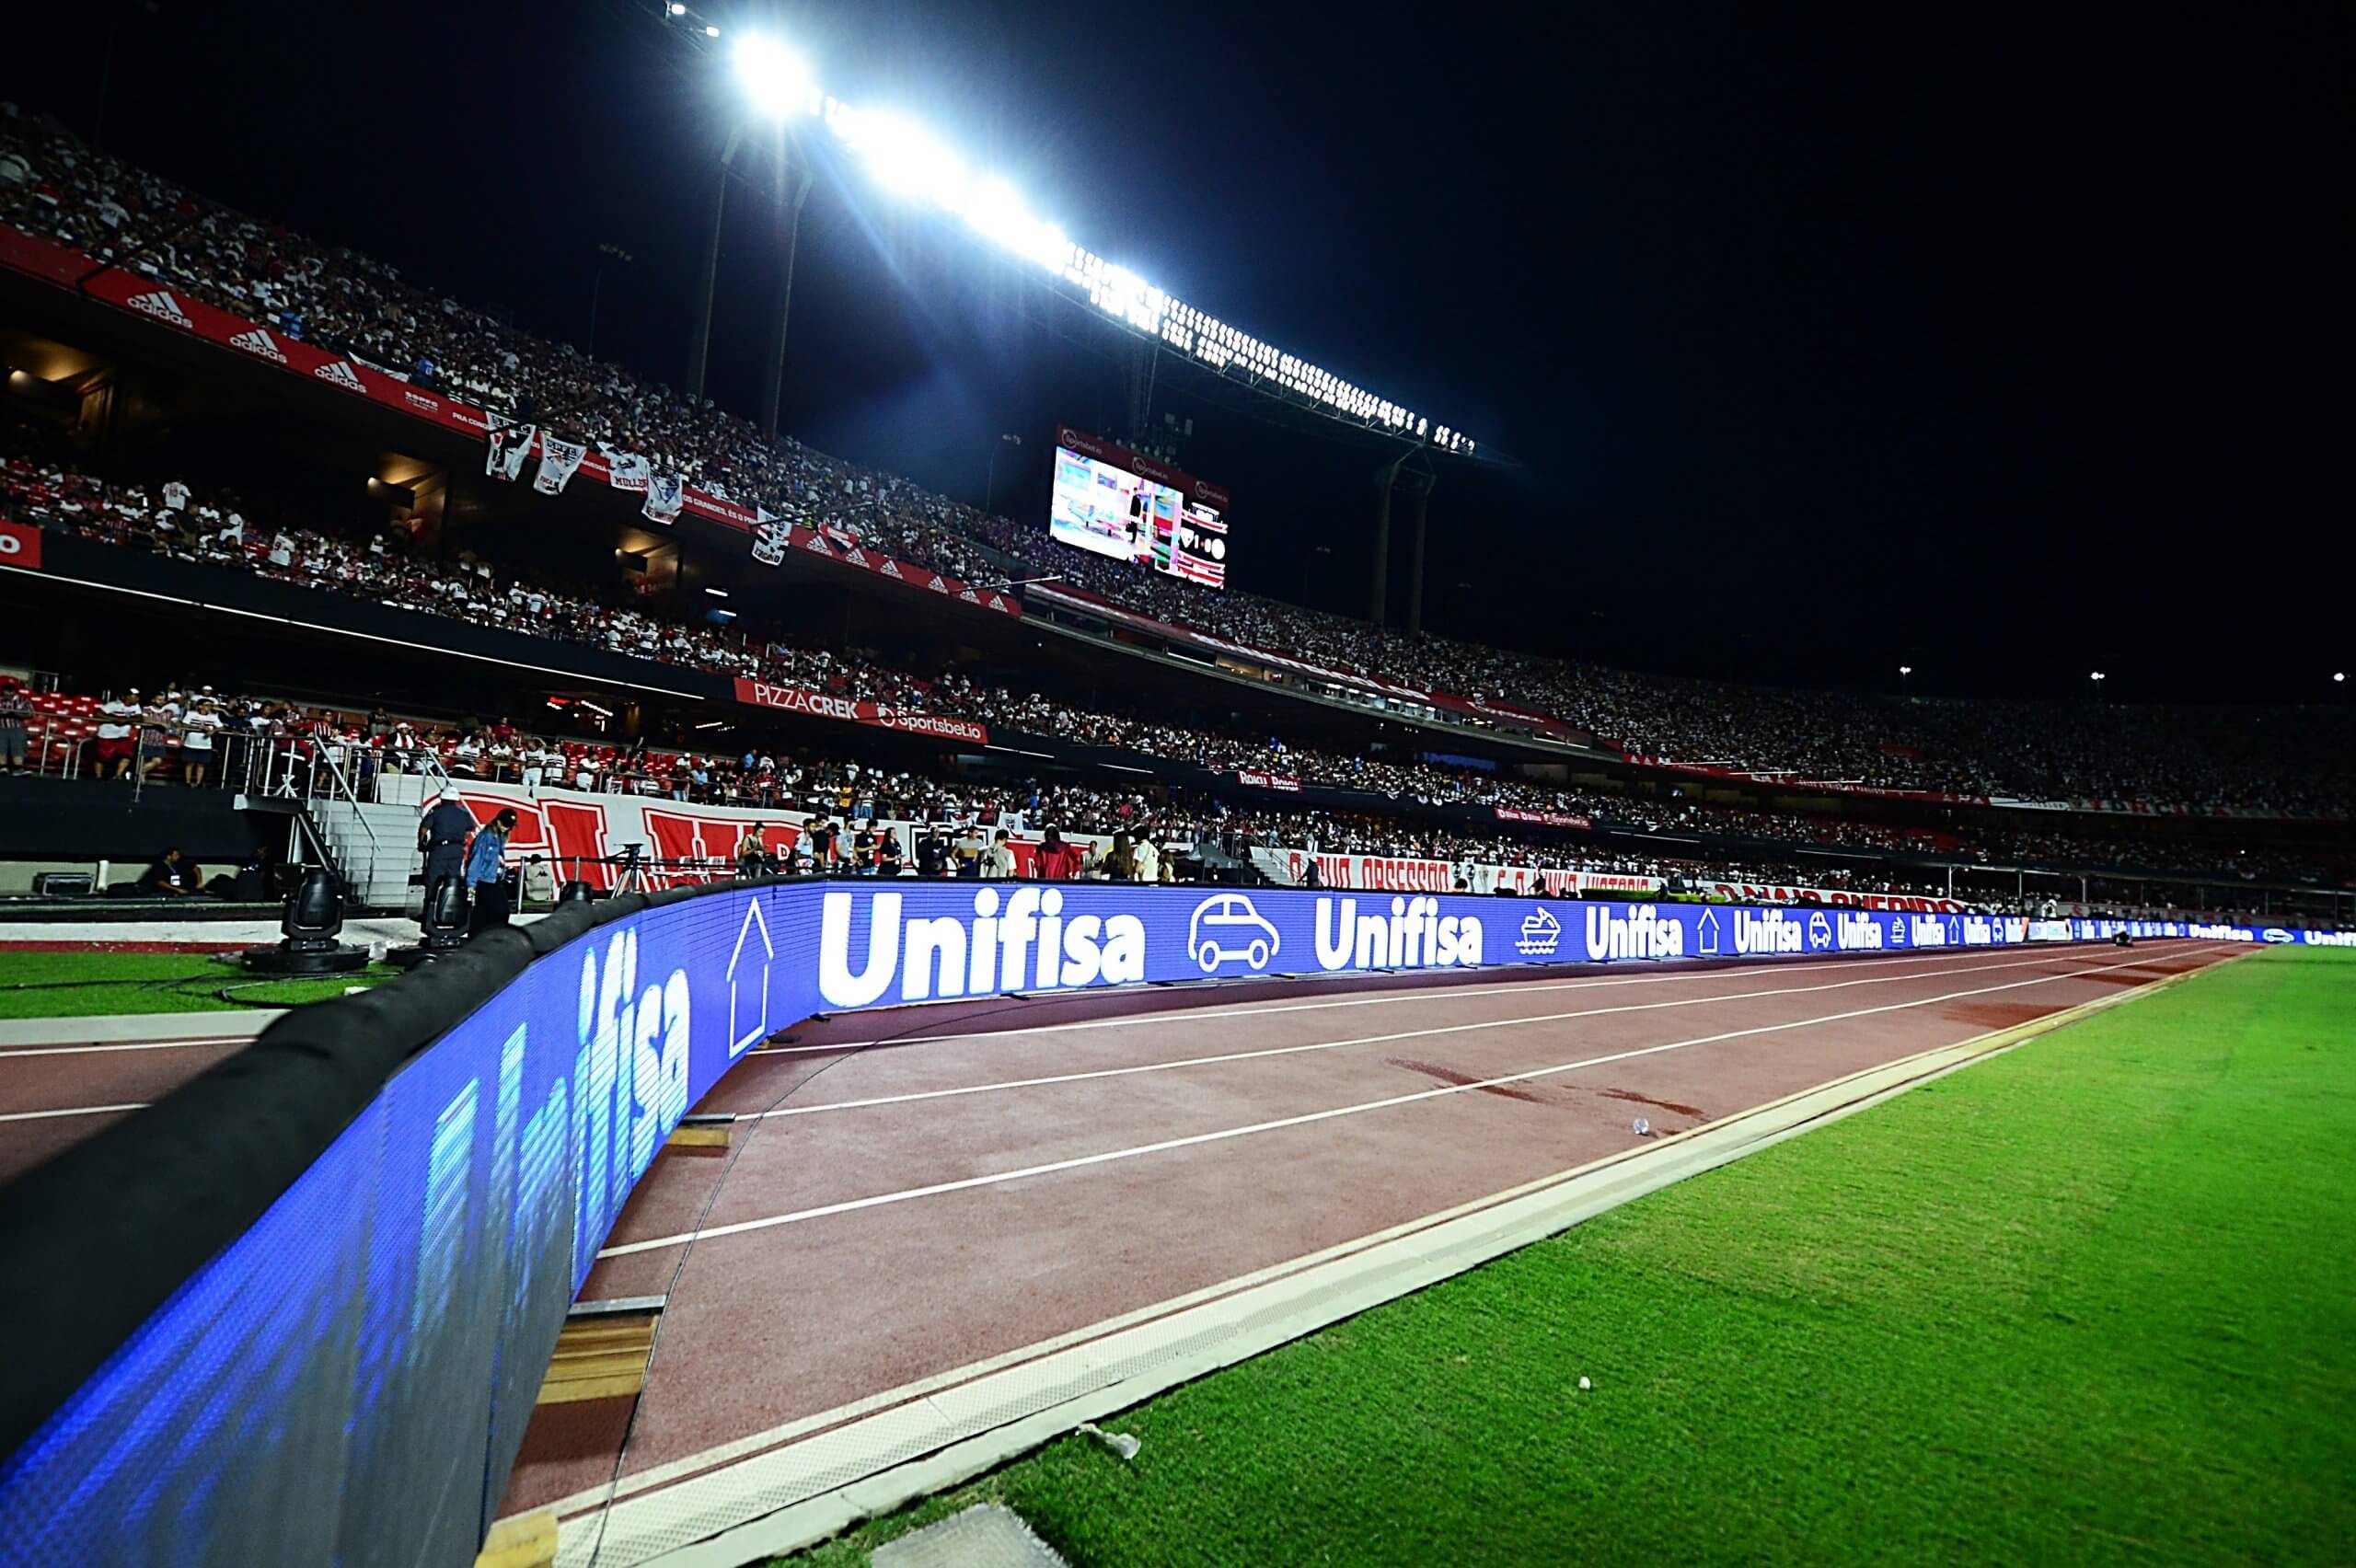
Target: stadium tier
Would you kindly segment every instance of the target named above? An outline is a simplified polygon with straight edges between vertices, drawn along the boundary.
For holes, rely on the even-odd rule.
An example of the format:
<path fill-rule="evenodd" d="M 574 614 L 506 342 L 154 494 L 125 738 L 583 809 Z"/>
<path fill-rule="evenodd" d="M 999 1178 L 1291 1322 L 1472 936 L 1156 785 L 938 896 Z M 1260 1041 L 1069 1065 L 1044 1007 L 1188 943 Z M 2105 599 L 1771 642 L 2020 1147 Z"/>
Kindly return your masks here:
<path fill-rule="evenodd" d="M 1888 699 L 1661 678 L 1397 633 L 1233 591 L 1217 594 L 1099 555 L 1047 544 L 1041 530 L 982 513 L 892 476 L 845 464 L 782 437 L 772 443 L 733 416 L 408 284 L 390 268 L 219 207 L 15 112 L 0 121 L 0 222 L 34 241 L 65 247 L 112 274 L 140 278 L 251 322 L 283 362 L 286 343 L 417 391 L 436 408 L 452 399 L 485 411 L 474 423 L 539 431 L 627 486 L 670 478 L 745 524 L 774 515 L 825 549 L 877 551 L 968 585 L 1044 575 L 1062 580 L 1030 595 L 1039 612 L 1128 627 L 1138 619 L 1212 651 L 1253 656 L 1386 701 L 1580 741 L 1634 761 L 1781 787 L 2125 811 L 2346 818 L 2351 810 L 2343 766 L 2356 740 L 2346 708 L 2219 709 Z"/>
<path fill-rule="evenodd" d="M 1883 822 L 1550 784 L 1499 769 L 1342 750 L 1091 707 L 942 667 L 923 674 L 872 651 L 813 648 L 734 625 L 725 630 L 599 601 L 594 593 L 507 576 L 472 551 L 438 560 L 404 529 L 342 538 L 237 509 L 245 502 L 179 484 L 116 483 L 17 451 L 0 463 L 0 513 L 79 538 L 647 662 L 698 669 L 807 696 L 817 717 L 842 704 L 895 713 L 900 726 L 941 732 L 941 720 L 973 720 L 969 735 L 1008 744 L 1054 739 L 1126 755 L 1136 773 L 1156 778 L 1183 764 L 1182 789 L 1209 774 L 1232 786 L 1232 806 L 1209 795 L 1161 810 L 1163 829 L 1344 853 L 1536 866 L 1657 877 L 1673 869 L 1708 880 L 1918 892 L 1945 888 L 1944 868 L 2001 864 L 2177 882 L 2206 876 L 2299 887 L 2335 880 L 2342 864 L 2327 853 L 2239 848 L 2219 860 L 2096 835 L 2000 825 Z M 398 755 L 417 751 L 462 778 L 641 791 L 708 802 L 812 808 L 755 753 L 704 758 L 577 741 L 561 755 L 522 741 L 506 722 L 472 733 L 398 724 L 379 711 L 365 727 L 303 721 L 301 732 Z M 33 727 L 33 760 L 56 771 L 93 771 L 99 765 L 69 750 L 76 740 L 98 744 L 93 698 L 42 694 Z M 1020 816 L 1078 832 L 1111 831 L 1118 792 L 1062 783 L 1045 800 L 1032 789 Z M 957 824 L 973 807 L 906 793 L 904 775 L 866 813 L 903 820 Z M 1401 814 L 1440 806 L 1487 809 L 1503 826 L 1485 835 L 1417 827 Z M 1662 838 L 1680 834 L 1777 847 L 1773 859 L 1717 859 L 1675 853 Z M 1381 807 L 1346 812 L 1270 812 L 1263 796 L 1305 791 L 1380 798 Z M 179 770 L 177 729 L 193 717 L 186 699 L 156 690 L 144 717 L 171 752 L 163 776 Z M 1789 857 L 1794 850 L 1886 851 L 1885 864 L 1828 864 L 1811 880 Z M 1619 835 L 1628 848 L 1614 855 L 1565 842 L 1567 833 Z M 225 714 L 234 731 L 262 713 Z"/>

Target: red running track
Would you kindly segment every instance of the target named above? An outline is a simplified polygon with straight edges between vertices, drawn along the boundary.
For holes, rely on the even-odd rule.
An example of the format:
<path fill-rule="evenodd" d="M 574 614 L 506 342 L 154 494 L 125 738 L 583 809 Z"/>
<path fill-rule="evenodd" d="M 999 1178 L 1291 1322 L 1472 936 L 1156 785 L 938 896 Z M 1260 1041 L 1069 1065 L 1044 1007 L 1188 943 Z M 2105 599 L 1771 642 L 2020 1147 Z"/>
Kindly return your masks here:
<path fill-rule="evenodd" d="M 602 1501 L 627 1435 L 624 1490 L 683 1480 L 726 1443 L 738 1457 L 781 1440 L 773 1429 L 1049 1340 L 1628 1149 L 1638 1114 L 1658 1134 L 1680 1132 L 1864 1069 L 2014 1026 L 2231 956 L 2223 946 L 2174 941 L 2063 951 L 1984 949 L 1886 957 L 1630 969 L 1434 985 L 1391 978 L 1345 990 L 1312 985 L 963 1003 L 851 1015 L 803 1027 L 791 1046 L 753 1052 L 699 1108 L 743 1116 L 732 1156 L 665 1151 L 629 1201 L 583 1297 L 669 1295 L 654 1362 L 634 1412 L 629 1400 L 542 1408 L 527 1434 L 502 1513 L 556 1504 L 569 1518 Z"/>
<path fill-rule="evenodd" d="M 0 1046 L 0 1183 L 6 1182 L 153 1101 L 207 1067 L 251 1043 L 251 1036 L 197 1036 L 174 1033 L 171 1016 L 159 1017 L 155 1039 L 70 1041 L 53 1043 Z"/>

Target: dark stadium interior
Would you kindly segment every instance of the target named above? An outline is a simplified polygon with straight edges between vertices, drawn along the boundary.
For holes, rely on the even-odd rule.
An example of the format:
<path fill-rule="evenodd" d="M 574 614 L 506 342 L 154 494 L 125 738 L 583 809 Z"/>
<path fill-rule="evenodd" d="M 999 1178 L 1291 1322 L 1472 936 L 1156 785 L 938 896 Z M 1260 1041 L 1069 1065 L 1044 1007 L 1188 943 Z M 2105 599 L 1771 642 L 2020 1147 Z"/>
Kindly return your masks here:
<path fill-rule="evenodd" d="M 761 1561 L 963 1481 L 1077 1427 L 1365 1310 L 1573 1225 L 2191 977 L 2356 944 L 2356 722 L 2343 568 L 2347 244 L 2311 171 L 2347 118 L 2348 13 L 1834 21 L 1734 7 L 1423 10 L 631 0 L 481 6 L 100 0 L 12 15 L 0 41 L 0 1251 L 32 1282 L 0 1305 L 0 1559 L 464 1563 L 495 1524 L 545 1523 L 534 1568 Z"/>

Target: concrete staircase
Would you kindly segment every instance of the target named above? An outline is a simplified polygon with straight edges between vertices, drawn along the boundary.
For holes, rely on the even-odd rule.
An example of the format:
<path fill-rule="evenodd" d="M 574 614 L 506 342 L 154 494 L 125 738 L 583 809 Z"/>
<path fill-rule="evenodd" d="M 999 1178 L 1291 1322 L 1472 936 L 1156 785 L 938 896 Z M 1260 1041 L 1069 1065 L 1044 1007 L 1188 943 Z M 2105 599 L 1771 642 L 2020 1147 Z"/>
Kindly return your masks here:
<path fill-rule="evenodd" d="M 396 803 L 355 802 L 339 799 L 315 799 L 307 802 L 311 817 L 346 882 L 350 901 L 370 909 L 405 910 L 414 895 L 409 881 L 420 864 L 416 845 L 418 816 L 415 808 Z"/>

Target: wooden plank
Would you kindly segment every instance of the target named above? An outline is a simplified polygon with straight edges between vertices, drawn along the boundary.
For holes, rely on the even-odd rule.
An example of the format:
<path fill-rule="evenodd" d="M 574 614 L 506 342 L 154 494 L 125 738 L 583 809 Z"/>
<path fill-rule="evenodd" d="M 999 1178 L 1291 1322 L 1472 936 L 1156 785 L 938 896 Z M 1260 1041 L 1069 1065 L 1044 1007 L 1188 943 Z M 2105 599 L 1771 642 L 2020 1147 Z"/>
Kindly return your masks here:
<path fill-rule="evenodd" d="M 509 1517 L 494 1522 L 477 1558 L 476 1568 L 548 1568 L 555 1560 L 559 1533 L 557 1516 L 551 1508 Z"/>
<path fill-rule="evenodd" d="M 724 1125 L 681 1125 L 671 1133 L 666 1140 L 666 1146 L 674 1148 L 724 1149 L 730 1147 L 733 1128 Z"/>
<path fill-rule="evenodd" d="M 635 1395 L 642 1386 L 659 1321 L 659 1313 L 649 1311 L 595 1311 L 569 1318 L 560 1334 L 537 1403 L 549 1404 Z"/>
<path fill-rule="evenodd" d="M 572 1382 L 635 1372 L 642 1375 L 648 1360 L 642 1349 L 626 1349 L 598 1354 L 572 1356 L 551 1365 L 547 1383 Z"/>
<path fill-rule="evenodd" d="M 550 1383 L 544 1386 L 536 1403 L 548 1405 L 586 1401 L 610 1398 L 635 1397 L 643 1388 L 643 1366 L 634 1371 L 603 1378 Z"/>
<path fill-rule="evenodd" d="M 652 1318 L 633 1320 L 621 1320 L 607 1324 L 568 1325 L 560 1333 L 557 1348 L 559 1352 L 582 1346 L 619 1343 L 651 1343 L 655 1332 L 655 1321 Z"/>

